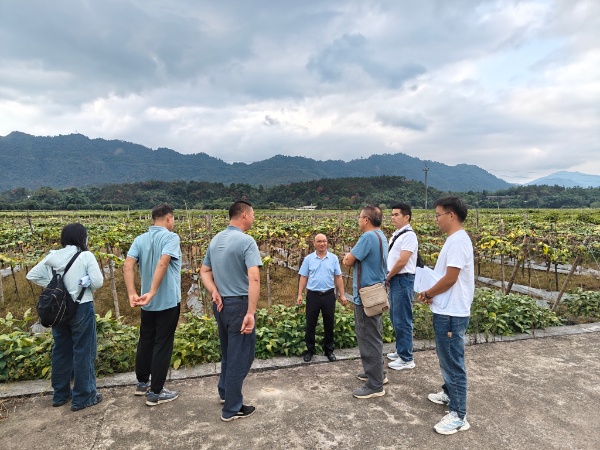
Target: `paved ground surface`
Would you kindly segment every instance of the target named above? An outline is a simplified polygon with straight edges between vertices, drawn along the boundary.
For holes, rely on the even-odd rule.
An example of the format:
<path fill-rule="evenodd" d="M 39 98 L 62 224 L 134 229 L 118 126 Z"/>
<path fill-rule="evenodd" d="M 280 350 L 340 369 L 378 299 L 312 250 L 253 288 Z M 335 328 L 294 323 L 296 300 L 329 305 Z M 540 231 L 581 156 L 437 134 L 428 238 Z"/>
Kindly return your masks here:
<path fill-rule="evenodd" d="M 243 386 L 247 402 L 258 407 L 256 414 L 249 418 L 228 423 L 220 421 L 220 407 L 216 390 L 217 376 L 171 382 L 168 387 L 180 391 L 181 397 L 174 402 L 151 408 L 146 406 L 142 398 L 133 396 L 131 387 L 103 388 L 104 402 L 79 412 L 71 412 L 68 405 L 52 409 L 50 396 L 8 401 L 7 408 L 14 412 L 0 426 L 0 450 L 48 448 L 53 449 L 326 449 L 592 449 L 600 449 L 600 332 L 577 335 L 471 346 L 466 349 L 469 383 L 468 414 L 471 430 L 451 436 L 438 436 L 431 428 L 445 413 L 445 407 L 427 401 L 427 393 L 439 391 L 441 380 L 437 359 L 434 350 L 415 353 L 417 368 L 411 371 L 388 371 L 389 383 L 384 397 L 365 400 L 354 399 L 350 391 L 362 384 L 355 376 L 361 369 L 360 361 L 347 361 L 251 373 Z"/>

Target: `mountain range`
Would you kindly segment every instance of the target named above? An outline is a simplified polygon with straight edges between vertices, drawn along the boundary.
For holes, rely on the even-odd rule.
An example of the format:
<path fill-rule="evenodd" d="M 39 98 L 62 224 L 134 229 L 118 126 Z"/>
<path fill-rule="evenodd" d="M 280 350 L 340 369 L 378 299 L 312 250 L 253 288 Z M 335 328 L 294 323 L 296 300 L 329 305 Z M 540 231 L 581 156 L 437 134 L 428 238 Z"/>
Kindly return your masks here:
<path fill-rule="evenodd" d="M 552 186 L 556 185 L 569 188 L 572 187 L 576 187 L 589 188 L 600 187 L 600 176 L 596 175 L 591 175 L 578 172 L 560 171 L 550 175 L 534 180 L 525 185 L 547 185 Z"/>
<path fill-rule="evenodd" d="M 120 140 L 91 139 L 81 134 L 50 136 L 34 136 L 19 132 L 13 132 L 4 137 L 0 136 L 0 191 L 20 187 L 34 189 L 44 186 L 56 188 L 96 186 L 107 184 L 153 180 L 170 181 L 178 180 L 220 182 L 227 184 L 234 183 L 269 186 L 326 178 L 388 176 L 404 176 L 408 179 L 424 181 L 424 167 L 428 166 L 428 185 L 440 190 L 460 192 L 507 189 L 511 184 L 474 165 L 462 164 L 451 166 L 434 161 L 422 160 L 402 153 L 377 155 L 345 162 L 341 160 L 320 161 L 309 158 L 278 155 L 259 162 L 230 164 L 204 153 L 182 154 L 167 148 L 152 149 L 136 144 Z"/>

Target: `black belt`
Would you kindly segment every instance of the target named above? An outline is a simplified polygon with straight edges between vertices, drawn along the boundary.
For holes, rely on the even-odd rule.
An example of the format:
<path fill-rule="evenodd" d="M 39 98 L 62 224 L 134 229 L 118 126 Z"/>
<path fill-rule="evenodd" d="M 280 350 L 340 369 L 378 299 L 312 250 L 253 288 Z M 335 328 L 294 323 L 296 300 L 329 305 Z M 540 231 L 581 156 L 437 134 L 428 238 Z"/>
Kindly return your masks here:
<path fill-rule="evenodd" d="M 222 297 L 223 300 L 230 299 L 237 299 L 248 300 L 248 296 L 230 296 L 228 297 Z"/>
<path fill-rule="evenodd" d="M 316 291 L 308 290 L 308 292 L 313 293 L 317 295 L 322 296 L 330 294 L 334 292 L 334 288 L 328 290 L 323 292 L 319 291 Z"/>
<path fill-rule="evenodd" d="M 397 274 L 392 277 L 392 278 L 395 277 L 404 277 L 412 275 L 416 275 L 415 274 L 409 273 L 400 273 L 402 274 Z"/>

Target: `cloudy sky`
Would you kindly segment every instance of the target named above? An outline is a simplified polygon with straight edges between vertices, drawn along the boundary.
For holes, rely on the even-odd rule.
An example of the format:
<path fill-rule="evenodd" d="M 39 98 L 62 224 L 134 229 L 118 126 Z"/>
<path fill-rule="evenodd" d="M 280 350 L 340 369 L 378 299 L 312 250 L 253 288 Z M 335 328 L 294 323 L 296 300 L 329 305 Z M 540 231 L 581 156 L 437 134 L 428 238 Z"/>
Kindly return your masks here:
<path fill-rule="evenodd" d="M 475 164 L 511 182 L 524 182 L 560 170 L 573 170 L 600 175 L 600 1 L 594 0 L 518 1 L 464 0 L 374 1 L 330 0 L 280 1 L 91 0 L 1 0 L 0 5 L 0 136 L 15 130 L 37 135 L 69 134 L 76 131 L 93 138 L 122 139 L 154 148 L 167 147 L 183 153 L 204 152 L 228 161 L 256 161 L 278 154 L 348 160 L 375 154 L 399 152 L 452 165 L 460 163 Z"/>

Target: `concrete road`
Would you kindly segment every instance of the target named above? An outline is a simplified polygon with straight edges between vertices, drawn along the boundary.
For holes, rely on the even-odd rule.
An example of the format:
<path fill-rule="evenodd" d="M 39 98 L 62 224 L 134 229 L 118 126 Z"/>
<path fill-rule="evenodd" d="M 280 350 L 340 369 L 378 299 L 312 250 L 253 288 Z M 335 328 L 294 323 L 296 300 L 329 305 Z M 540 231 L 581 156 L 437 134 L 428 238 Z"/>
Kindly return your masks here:
<path fill-rule="evenodd" d="M 148 408 L 141 397 L 134 397 L 132 387 L 103 388 L 104 402 L 79 412 L 71 412 L 68 405 L 52 409 L 50 395 L 15 402 L 16 409 L 0 427 L 0 450 L 39 449 L 269 449 L 600 449 L 600 332 L 588 334 L 471 346 L 466 351 L 469 382 L 468 413 L 471 430 L 450 436 L 437 435 L 431 427 L 445 414 L 445 407 L 428 402 L 427 393 L 439 391 L 442 382 L 435 351 L 415 352 L 416 369 L 399 371 L 388 370 L 389 383 L 384 397 L 362 400 L 352 398 L 351 391 L 362 384 L 355 376 L 362 369 L 360 361 L 346 361 L 251 373 L 244 384 L 245 403 L 257 406 L 257 414 L 246 419 L 225 423 L 220 420 L 220 405 L 216 390 L 217 376 L 173 382 L 167 386 L 180 391 L 180 398 L 173 402 Z"/>

